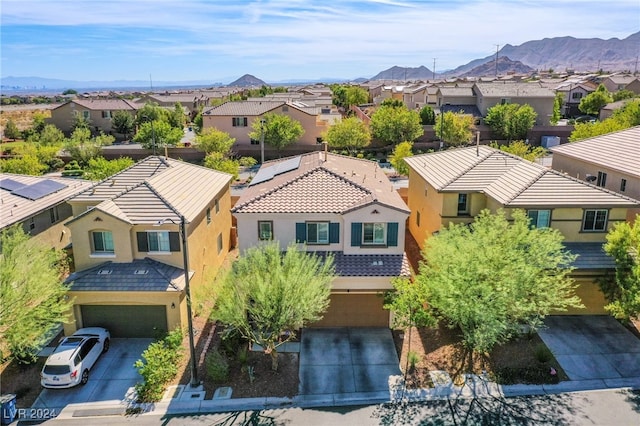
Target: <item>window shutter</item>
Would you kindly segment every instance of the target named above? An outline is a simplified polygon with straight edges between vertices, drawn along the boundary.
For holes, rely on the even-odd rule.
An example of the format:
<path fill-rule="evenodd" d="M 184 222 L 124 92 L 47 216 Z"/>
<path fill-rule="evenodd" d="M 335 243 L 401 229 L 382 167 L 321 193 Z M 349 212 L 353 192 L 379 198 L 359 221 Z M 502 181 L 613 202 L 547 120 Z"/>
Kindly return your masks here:
<path fill-rule="evenodd" d="M 248 119 L 247 117 L 243 117 L 243 123 L 244 127 L 247 127 L 248 125 Z"/>
<path fill-rule="evenodd" d="M 390 222 L 392 223 L 387 223 L 387 246 L 391 246 L 393 247 L 398 246 L 398 223 L 396 222 Z"/>
<path fill-rule="evenodd" d="M 306 224 L 304 223 L 296 223 L 296 242 L 301 243 L 305 243 L 306 241 Z"/>
<path fill-rule="evenodd" d="M 179 252 L 180 250 L 180 242 L 179 233 L 177 232 L 169 232 L 170 253 L 171 252 Z"/>
<path fill-rule="evenodd" d="M 353 222 L 351 225 L 351 245 L 352 247 L 359 246 L 361 245 L 362 237 L 362 223 Z"/>
<path fill-rule="evenodd" d="M 340 225 L 339 223 L 330 223 L 329 226 L 329 243 L 339 243 L 340 237 L 339 239 Z"/>
<path fill-rule="evenodd" d="M 138 251 L 141 252 L 148 252 L 149 250 L 148 246 L 147 233 L 145 232 L 137 232 L 137 239 Z"/>

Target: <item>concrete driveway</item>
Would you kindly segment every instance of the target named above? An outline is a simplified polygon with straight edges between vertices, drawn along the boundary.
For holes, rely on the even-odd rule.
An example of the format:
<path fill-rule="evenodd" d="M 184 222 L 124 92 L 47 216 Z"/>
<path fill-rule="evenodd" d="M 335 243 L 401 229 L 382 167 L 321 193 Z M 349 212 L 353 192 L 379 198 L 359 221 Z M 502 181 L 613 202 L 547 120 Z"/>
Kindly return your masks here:
<path fill-rule="evenodd" d="M 385 328 L 320 328 L 303 330 L 300 350 L 299 373 L 299 395 L 339 394 L 389 391 L 390 376 L 400 376 L 399 362 L 390 330 Z"/>
<path fill-rule="evenodd" d="M 612 317 L 601 315 L 584 315 L 582 316 L 551 316 L 545 319 L 546 328 L 539 331 L 539 335 L 554 355 L 561 366 L 571 380 L 614 379 L 640 378 L 640 340 L 633 334 Z"/>
<path fill-rule="evenodd" d="M 109 352 L 102 354 L 90 372 L 89 380 L 86 385 L 79 385 L 73 388 L 65 389 L 43 389 L 31 408 L 44 408 L 55 409 L 59 413 L 61 409 L 70 404 L 93 402 L 100 402 L 119 403 L 124 400 L 129 388 L 134 386 L 141 378 L 134 367 L 135 361 L 141 358 L 141 354 L 153 340 L 142 338 L 112 338 Z"/>

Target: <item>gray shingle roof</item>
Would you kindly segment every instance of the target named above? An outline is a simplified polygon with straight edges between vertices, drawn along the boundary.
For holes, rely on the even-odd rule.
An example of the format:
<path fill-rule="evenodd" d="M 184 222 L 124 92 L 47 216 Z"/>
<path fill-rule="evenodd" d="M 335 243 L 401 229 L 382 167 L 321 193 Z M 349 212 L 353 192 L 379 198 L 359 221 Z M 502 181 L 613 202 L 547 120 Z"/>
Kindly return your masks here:
<path fill-rule="evenodd" d="M 336 270 L 336 274 L 340 276 L 371 276 L 394 277 L 403 276 L 407 277 L 411 275 L 411 269 L 406 254 L 366 255 L 346 255 L 342 252 L 313 252 L 324 260 L 328 254 L 334 255 L 334 265 Z"/>
<path fill-rule="evenodd" d="M 564 243 L 565 248 L 572 253 L 578 255 L 577 259 L 571 264 L 578 270 L 588 270 L 615 269 L 615 260 L 604 251 L 602 243 L 587 243 L 574 242 L 570 243 Z"/>
<path fill-rule="evenodd" d="M 481 94 L 486 97 L 510 97 L 514 98 L 521 97 L 541 97 L 554 98 L 555 94 L 553 90 L 535 83 L 477 83 L 475 86 L 480 93 Z"/>
<path fill-rule="evenodd" d="M 279 100 L 276 101 L 265 100 L 261 101 L 229 101 L 217 106 L 204 110 L 202 115 L 209 116 L 260 116 L 284 105 L 297 109 L 306 113 L 310 113 L 307 108 L 299 108 L 292 104 Z"/>

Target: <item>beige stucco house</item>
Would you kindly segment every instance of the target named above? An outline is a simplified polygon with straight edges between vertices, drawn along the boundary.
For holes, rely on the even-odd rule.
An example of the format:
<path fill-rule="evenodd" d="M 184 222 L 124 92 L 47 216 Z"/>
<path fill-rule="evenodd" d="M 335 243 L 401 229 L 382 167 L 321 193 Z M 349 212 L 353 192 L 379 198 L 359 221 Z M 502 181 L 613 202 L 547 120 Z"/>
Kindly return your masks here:
<path fill-rule="evenodd" d="M 615 223 L 625 221 L 628 209 L 640 207 L 640 202 L 628 197 L 582 181 L 559 172 L 486 146 L 478 146 L 444 151 L 410 157 L 405 160 L 410 167 L 408 197 L 408 203 L 411 213 L 408 228 L 420 246 L 424 247 L 425 241 L 450 223 L 470 223 L 484 208 L 493 212 L 503 208 L 508 214 L 515 209 L 524 209 L 532 221 L 532 226 L 555 228 L 564 235 L 566 248 L 578 255 L 573 276 L 579 285 L 577 291 L 587 308 L 569 313 L 593 313 L 604 314 L 605 301 L 596 280 L 615 267 L 613 260 L 605 254 L 602 248 L 607 233 Z"/>
<path fill-rule="evenodd" d="M 282 248 L 294 242 L 318 256 L 334 255 L 337 277 L 333 283 L 330 306 L 323 319 L 312 326 L 390 326 L 390 313 L 383 308 L 383 293 L 393 288 L 391 281 L 394 277 L 410 275 L 410 270 L 404 250 L 405 224 L 409 210 L 377 163 L 329 153 L 325 150 L 265 163 L 235 205 L 232 212 L 237 221 L 238 244 L 241 251 L 259 244 L 264 241 L 277 240 Z"/>
<path fill-rule="evenodd" d="M 67 135 L 71 133 L 75 116 L 78 115 L 89 121 L 90 128 L 94 134 L 100 133 L 111 134 L 115 132 L 112 127 L 112 118 L 116 111 L 126 111 L 135 117 L 136 111 L 142 106 L 131 101 L 122 99 L 75 99 L 64 103 L 56 107 L 51 110 L 51 117 L 46 121 L 50 124 L 53 124 Z"/>
<path fill-rule="evenodd" d="M 75 270 L 66 281 L 70 286 L 69 296 L 75 301 L 71 318 L 65 326 L 65 332 L 69 333 L 81 327 L 100 326 L 108 328 L 114 337 L 151 337 L 159 331 L 171 330 L 184 325 L 186 319 L 185 280 L 183 230 L 187 245 L 191 292 L 212 280 L 229 251 L 231 239 L 231 224 L 230 175 L 180 161 L 153 155 L 84 191 L 69 201 L 72 206 L 74 218 L 66 223 L 71 232 Z"/>
<path fill-rule="evenodd" d="M 552 116 L 555 97 L 554 91 L 539 84 L 533 83 L 498 82 L 488 83 L 477 82 L 472 89 L 476 97 L 476 105 L 483 117 L 486 116 L 489 109 L 496 105 L 508 103 L 512 103 L 522 105 L 527 104 L 531 106 L 537 114 L 536 125 L 548 125 Z"/>

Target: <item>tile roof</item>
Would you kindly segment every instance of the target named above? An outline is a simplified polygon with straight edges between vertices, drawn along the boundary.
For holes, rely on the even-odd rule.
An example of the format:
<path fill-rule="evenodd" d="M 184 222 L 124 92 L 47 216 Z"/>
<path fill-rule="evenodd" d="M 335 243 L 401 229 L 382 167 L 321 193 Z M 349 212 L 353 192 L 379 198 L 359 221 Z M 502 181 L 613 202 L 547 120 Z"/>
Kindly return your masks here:
<path fill-rule="evenodd" d="M 475 86 L 482 96 L 489 97 L 502 97 L 506 96 L 511 97 L 555 97 L 555 92 L 551 89 L 540 85 L 536 83 L 477 83 Z"/>
<path fill-rule="evenodd" d="M 84 107 L 90 110 L 125 110 L 136 111 L 143 106 L 137 103 L 123 99 L 76 99 L 58 106 L 54 110 L 70 102 Z"/>
<path fill-rule="evenodd" d="M 471 86 L 465 87 L 461 87 L 443 86 L 438 89 L 443 96 L 464 96 L 473 97 L 474 94 Z"/>
<path fill-rule="evenodd" d="M 34 216 L 65 201 L 93 185 L 93 182 L 80 179 L 76 179 L 46 176 L 34 176 L 0 173 L 0 181 L 7 179 L 26 185 L 30 185 L 47 180 L 51 180 L 66 185 L 66 187 L 36 200 L 32 200 L 12 193 L 11 191 L 4 189 L 0 189 L 0 230 L 4 228 Z"/>
<path fill-rule="evenodd" d="M 274 176 L 272 179 L 249 186 L 243 193 L 232 211 L 236 213 L 343 213 L 373 203 L 378 203 L 408 213 L 408 208 L 376 162 L 328 153 L 326 163 L 324 152 L 313 152 L 300 156 L 300 163 L 297 168 Z M 289 160 L 284 159 L 265 163 L 261 169 L 278 164 Z"/>
<path fill-rule="evenodd" d="M 181 291 L 184 287 L 184 270 L 149 258 L 136 259 L 129 263 L 119 263 L 107 262 L 85 270 L 72 273 L 64 283 L 71 284 L 70 291 Z M 190 277 L 194 272 L 190 271 Z"/>
<path fill-rule="evenodd" d="M 411 269 L 406 254 L 362 255 L 346 255 L 342 252 L 312 252 L 323 259 L 329 254 L 334 255 L 334 264 L 337 276 L 373 276 L 394 277 L 403 276 L 407 277 L 411 275 Z"/>
<path fill-rule="evenodd" d="M 308 111 L 304 110 L 282 100 L 264 100 L 262 101 L 229 101 L 217 106 L 204 110 L 202 115 L 209 116 L 260 116 L 284 105 L 289 105 L 290 108 L 294 108 L 309 113 Z"/>
<path fill-rule="evenodd" d="M 552 152 L 591 163 L 592 164 L 614 169 L 626 174 L 633 176 L 640 177 L 640 126 L 636 126 L 628 129 L 594 137 L 571 143 L 564 144 L 551 148 Z"/>
<path fill-rule="evenodd" d="M 93 202 L 96 207 L 125 221 L 136 224 L 155 223 L 160 218 L 169 218 L 178 221 L 180 214 L 190 221 L 202 212 L 213 196 L 229 185 L 232 175 L 177 160 L 156 156 L 150 156 L 127 169 L 104 180 L 75 197 L 71 201 Z"/>
<path fill-rule="evenodd" d="M 579 180 L 488 146 L 454 149 L 410 157 L 405 159 L 410 168 L 441 192 L 482 192 L 504 205 L 510 207 L 546 206 L 553 207 L 571 206 L 590 207 L 605 206 L 638 207 L 640 203 L 630 198 Z"/>
<path fill-rule="evenodd" d="M 571 264 L 578 270 L 609 269 L 615 269 L 615 260 L 604 251 L 602 243 L 587 243 L 574 242 L 570 243 L 564 243 L 565 248 L 572 253 L 578 255 L 577 259 Z"/>

